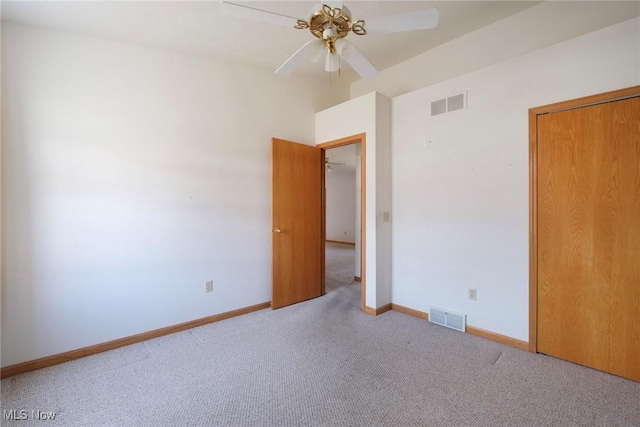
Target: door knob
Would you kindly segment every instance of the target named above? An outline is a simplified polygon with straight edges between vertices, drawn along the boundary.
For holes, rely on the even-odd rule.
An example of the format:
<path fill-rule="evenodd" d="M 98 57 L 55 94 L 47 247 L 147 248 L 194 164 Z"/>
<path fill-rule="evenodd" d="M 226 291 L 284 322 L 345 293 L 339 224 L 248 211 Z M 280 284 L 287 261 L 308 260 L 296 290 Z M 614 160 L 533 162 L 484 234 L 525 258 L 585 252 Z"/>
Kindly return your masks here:
<path fill-rule="evenodd" d="M 279 228 L 276 228 L 272 231 L 278 234 L 279 234 L 283 231 Z"/>

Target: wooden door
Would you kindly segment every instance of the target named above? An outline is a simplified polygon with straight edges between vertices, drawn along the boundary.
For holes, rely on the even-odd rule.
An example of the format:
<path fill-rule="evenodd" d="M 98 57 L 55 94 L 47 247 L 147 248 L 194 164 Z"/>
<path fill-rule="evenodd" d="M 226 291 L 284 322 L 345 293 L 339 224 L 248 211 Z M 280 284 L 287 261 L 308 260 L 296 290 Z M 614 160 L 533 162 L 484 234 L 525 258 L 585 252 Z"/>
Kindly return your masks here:
<path fill-rule="evenodd" d="M 624 100 L 538 116 L 538 179 L 537 183 L 538 279 L 538 351 L 584 365 L 640 381 L 640 202 L 640 137 L 638 120 L 640 97 Z"/>
<path fill-rule="evenodd" d="M 611 373 L 640 381 L 640 97 L 612 103 L 612 136 L 614 167 L 612 174 L 611 197 L 613 250 L 610 256 L 613 262 L 610 295 L 610 353 Z"/>
<path fill-rule="evenodd" d="M 323 166 L 321 148 L 286 141 L 274 138 L 272 144 L 272 308 L 278 308 L 320 296 L 322 292 L 321 282 L 322 272 L 322 209 L 321 178 Z"/>
<path fill-rule="evenodd" d="M 609 366 L 609 314 L 608 285 L 611 238 L 609 234 L 611 218 L 600 202 L 604 200 L 608 191 L 612 158 L 610 151 L 602 141 L 610 138 L 610 127 L 604 124 L 603 117 L 609 115 L 609 104 L 595 106 L 538 116 L 538 268 L 538 351 L 601 370 L 607 370 Z"/>

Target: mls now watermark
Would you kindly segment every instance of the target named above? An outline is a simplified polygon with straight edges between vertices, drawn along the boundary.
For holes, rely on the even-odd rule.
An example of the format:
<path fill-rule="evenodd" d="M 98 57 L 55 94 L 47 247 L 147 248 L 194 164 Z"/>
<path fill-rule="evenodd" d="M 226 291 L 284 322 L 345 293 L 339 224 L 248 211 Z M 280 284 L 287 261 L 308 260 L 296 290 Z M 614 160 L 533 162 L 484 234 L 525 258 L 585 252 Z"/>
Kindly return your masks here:
<path fill-rule="evenodd" d="M 45 421 L 50 420 L 54 420 L 57 414 L 58 413 L 50 411 L 30 410 L 32 411 L 24 410 L 19 410 L 14 409 L 10 410 L 3 410 L 3 420 L 40 420 Z"/>

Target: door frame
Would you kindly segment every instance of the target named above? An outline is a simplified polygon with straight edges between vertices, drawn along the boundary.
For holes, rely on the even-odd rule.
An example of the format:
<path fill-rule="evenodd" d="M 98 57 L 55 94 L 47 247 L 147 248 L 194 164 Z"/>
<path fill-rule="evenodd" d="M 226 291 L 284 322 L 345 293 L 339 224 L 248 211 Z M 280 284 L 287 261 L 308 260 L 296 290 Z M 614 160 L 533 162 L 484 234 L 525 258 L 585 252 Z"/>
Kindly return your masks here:
<path fill-rule="evenodd" d="M 538 221 L 538 197 L 537 176 L 538 168 L 537 117 L 541 115 L 573 109 L 640 96 L 640 86 L 636 86 L 618 90 L 556 103 L 529 109 L 529 352 L 537 352 L 537 338 L 538 274 L 538 237 L 537 233 Z"/>
<path fill-rule="evenodd" d="M 322 211 L 321 220 L 322 224 L 321 261 L 321 277 L 322 295 L 325 295 L 325 268 L 326 218 L 325 166 L 324 166 L 326 150 L 359 143 L 361 144 L 361 158 L 360 162 L 361 172 L 361 201 L 360 218 L 361 222 L 360 233 L 360 267 L 361 289 L 361 310 L 365 312 L 366 291 L 366 208 L 366 133 L 362 133 L 315 145 L 321 149 L 322 165 L 322 176 L 321 180 L 322 190 Z"/>

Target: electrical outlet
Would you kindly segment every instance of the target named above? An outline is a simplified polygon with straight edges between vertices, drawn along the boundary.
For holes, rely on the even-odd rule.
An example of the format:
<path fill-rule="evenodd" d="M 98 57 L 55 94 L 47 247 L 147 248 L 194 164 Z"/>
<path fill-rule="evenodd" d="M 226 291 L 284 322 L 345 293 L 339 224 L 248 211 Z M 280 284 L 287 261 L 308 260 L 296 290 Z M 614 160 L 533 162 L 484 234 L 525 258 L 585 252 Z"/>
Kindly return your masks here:
<path fill-rule="evenodd" d="M 477 289 L 469 288 L 468 291 L 468 296 L 469 300 L 477 301 Z"/>
<path fill-rule="evenodd" d="M 205 292 L 212 292 L 213 290 L 213 281 L 206 281 L 205 284 Z"/>

